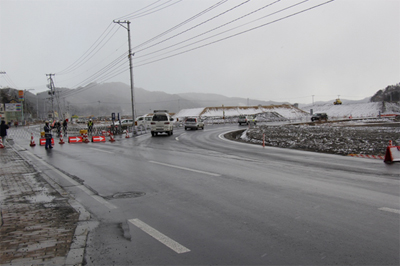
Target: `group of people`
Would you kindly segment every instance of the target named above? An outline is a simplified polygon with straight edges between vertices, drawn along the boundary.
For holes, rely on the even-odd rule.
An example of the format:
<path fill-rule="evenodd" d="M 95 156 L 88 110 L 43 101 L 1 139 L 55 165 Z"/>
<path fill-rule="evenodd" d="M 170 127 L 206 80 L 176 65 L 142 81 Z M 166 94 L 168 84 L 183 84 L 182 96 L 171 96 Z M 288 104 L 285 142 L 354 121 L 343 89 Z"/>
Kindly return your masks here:
<path fill-rule="evenodd" d="M 61 133 L 61 129 L 65 134 L 67 134 L 68 122 L 67 118 L 61 123 L 60 121 L 56 121 L 53 125 L 50 125 L 49 121 L 45 121 L 45 124 L 44 129 L 46 142 L 45 147 L 45 149 L 52 149 L 52 130 L 56 128 L 59 137 Z M 5 120 L 2 120 L 0 126 L 0 134 L 3 144 L 5 143 L 7 134 L 7 130 L 11 127 L 7 124 L 6 124 Z M 93 119 L 90 119 L 87 124 L 88 128 L 88 134 L 92 134 L 93 130 L 93 126 L 94 124 L 92 120 Z"/>
<path fill-rule="evenodd" d="M 49 121 L 46 121 L 45 124 L 44 128 L 45 136 L 46 140 L 45 149 L 49 149 L 53 148 L 52 145 L 51 141 L 52 137 L 51 130 L 55 128 L 57 129 L 57 132 L 58 136 L 60 135 L 61 131 L 61 123 L 58 121 L 57 120 L 54 124 L 54 126 L 49 125 Z M 92 134 L 93 130 L 93 126 L 94 124 L 92 120 L 93 119 L 90 119 L 87 124 L 89 134 Z M 68 121 L 66 120 L 65 119 L 62 125 L 64 134 L 67 134 L 67 131 Z"/>
<path fill-rule="evenodd" d="M 61 121 L 57 121 L 52 125 L 49 124 L 49 121 L 45 121 L 45 124 L 44 129 L 46 142 L 45 145 L 45 149 L 52 149 L 52 135 L 51 130 L 55 128 L 57 131 L 57 135 L 60 136 L 62 127 L 63 129 L 64 134 L 67 134 L 68 121 L 65 119 L 61 125 Z"/>

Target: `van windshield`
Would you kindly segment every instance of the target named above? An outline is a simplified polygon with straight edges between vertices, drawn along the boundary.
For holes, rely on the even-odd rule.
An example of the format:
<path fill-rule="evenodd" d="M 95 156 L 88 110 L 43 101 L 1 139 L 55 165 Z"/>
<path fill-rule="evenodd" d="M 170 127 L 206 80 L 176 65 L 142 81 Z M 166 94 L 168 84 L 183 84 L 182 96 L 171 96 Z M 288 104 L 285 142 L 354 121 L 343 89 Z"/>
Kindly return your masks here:
<path fill-rule="evenodd" d="M 153 117 L 153 121 L 168 121 L 168 117 L 165 115 L 154 115 Z"/>

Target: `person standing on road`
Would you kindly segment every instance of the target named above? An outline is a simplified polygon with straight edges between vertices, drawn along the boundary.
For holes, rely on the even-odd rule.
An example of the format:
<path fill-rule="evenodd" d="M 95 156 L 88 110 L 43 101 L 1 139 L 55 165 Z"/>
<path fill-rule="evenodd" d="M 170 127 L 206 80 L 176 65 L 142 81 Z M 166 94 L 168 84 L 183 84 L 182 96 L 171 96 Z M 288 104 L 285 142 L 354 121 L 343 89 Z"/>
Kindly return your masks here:
<path fill-rule="evenodd" d="M 57 120 L 54 126 L 56 128 L 57 132 L 57 137 L 60 137 L 61 131 L 61 124 L 59 120 Z"/>
<path fill-rule="evenodd" d="M 63 128 L 64 134 L 67 134 L 67 129 L 68 123 L 66 118 L 63 123 Z"/>
<path fill-rule="evenodd" d="M 88 133 L 91 134 L 92 134 L 93 128 L 93 122 L 91 118 L 90 121 L 89 119 L 87 126 L 88 124 Z"/>
<path fill-rule="evenodd" d="M 50 149 L 48 148 L 52 149 L 53 148 L 52 145 L 52 136 L 51 132 L 52 128 L 49 124 L 49 121 L 45 121 L 44 132 L 45 132 L 45 136 L 46 140 L 45 149 Z"/>
<path fill-rule="evenodd" d="M 4 120 L 1 121 L 0 130 L 0 135 L 2 139 L 3 144 L 4 146 L 7 134 L 7 129 L 9 129 L 9 127 L 5 122 Z"/>

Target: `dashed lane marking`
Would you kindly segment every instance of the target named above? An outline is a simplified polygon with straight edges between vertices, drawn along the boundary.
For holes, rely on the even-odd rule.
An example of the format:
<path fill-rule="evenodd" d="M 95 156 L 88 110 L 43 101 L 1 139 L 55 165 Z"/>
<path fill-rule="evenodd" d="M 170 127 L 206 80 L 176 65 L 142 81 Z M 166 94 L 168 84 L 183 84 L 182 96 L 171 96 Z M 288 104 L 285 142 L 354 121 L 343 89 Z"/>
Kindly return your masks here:
<path fill-rule="evenodd" d="M 184 170 L 199 173 L 208 175 L 213 176 L 222 176 L 219 174 L 213 173 L 199 170 L 183 167 L 175 165 L 168 164 L 154 161 L 150 161 L 148 162 L 152 163 L 169 167 Z"/>
<path fill-rule="evenodd" d="M 142 221 L 138 219 L 130 219 L 128 221 L 140 229 L 160 242 L 174 251 L 179 254 L 183 253 L 190 252 L 190 250 L 172 239 L 163 234 L 157 230 L 148 225 Z"/>
<path fill-rule="evenodd" d="M 379 208 L 379 210 L 384 211 L 395 213 L 400 214 L 400 210 L 396 209 L 389 208 L 385 207 L 381 207 L 383 208 Z"/>

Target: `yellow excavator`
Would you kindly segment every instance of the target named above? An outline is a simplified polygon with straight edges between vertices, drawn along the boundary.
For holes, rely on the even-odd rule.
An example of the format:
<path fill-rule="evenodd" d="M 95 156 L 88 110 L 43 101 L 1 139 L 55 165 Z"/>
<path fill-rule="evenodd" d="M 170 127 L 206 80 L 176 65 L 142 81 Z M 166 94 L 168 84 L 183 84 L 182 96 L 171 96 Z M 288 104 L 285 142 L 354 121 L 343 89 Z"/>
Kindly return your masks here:
<path fill-rule="evenodd" d="M 333 104 L 336 105 L 341 105 L 342 103 L 342 102 L 338 97 Z"/>

